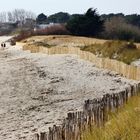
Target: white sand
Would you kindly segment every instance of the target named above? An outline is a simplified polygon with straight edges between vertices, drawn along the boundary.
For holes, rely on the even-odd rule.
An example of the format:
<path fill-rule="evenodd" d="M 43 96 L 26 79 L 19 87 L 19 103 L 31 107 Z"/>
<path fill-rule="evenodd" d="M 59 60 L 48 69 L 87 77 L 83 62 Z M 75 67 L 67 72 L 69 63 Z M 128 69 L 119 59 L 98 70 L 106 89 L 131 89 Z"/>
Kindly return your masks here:
<path fill-rule="evenodd" d="M 132 61 L 132 65 L 134 65 L 140 67 L 140 59 L 138 60 L 137 60 L 133 62 Z"/>
<path fill-rule="evenodd" d="M 78 59 L 76 55 L 53 55 L 49 56 L 45 54 L 32 54 L 28 51 L 22 51 L 20 46 L 12 46 L 5 49 L 6 50 L 0 49 L 0 140 L 30 140 L 33 138 L 30 136 L 36 132 L 47 131 L 49 126 L 51 126 L 54 124 L 60 124 L 62 119 L 65 117 L 68 111 L 72 111 L 81 110 L 85 101 L 83 100 L 92 99 L 96 97 L 100 97 L 104 94 L 109 93 L 115 93 L 120 91 L 131 84 L 135 84 L 135 81 L 125 79 L 114 73 L 106 70 L 102 70 L 95 67 L 92 63 Z M 6 37 L 1 37 L 0 40 L 7 39 Z"/>

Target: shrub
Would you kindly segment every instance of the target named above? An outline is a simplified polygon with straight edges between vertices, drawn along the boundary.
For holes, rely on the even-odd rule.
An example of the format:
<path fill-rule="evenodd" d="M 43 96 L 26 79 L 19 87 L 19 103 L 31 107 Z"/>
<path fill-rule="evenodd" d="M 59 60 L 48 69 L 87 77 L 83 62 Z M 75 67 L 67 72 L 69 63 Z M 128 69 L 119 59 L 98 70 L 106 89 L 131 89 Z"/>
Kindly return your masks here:
<path fill-rule="evenodd" d="M 40 29 L 35 32 L 36 35 L 65 35 L 69 34 L 68 30 L 64 27 L 66 26 L 62 24 L 60 25 L 55 25 L 48 27 L 45 29 Z"/>
<path fill-rule="evenodd" d="M 17 35 L 12 39 L 16 42 L 17 41 L 20 41 L 27 38 L 33 36 L 34 34 L 35 36 L 34 31 L 30 30 L 23 30 L 19 31 L 18 35 Z"/>
<path fill-rule="evenodd" d="M 110 113 L 108 117 L 109 119 L 109 120 L 103 127 L 97 128 L 96 126 L 92 128 L 92 132 L 88 130 L 87 131 L 84 135 L 84 140 L 139 140 L 140 138 L 140 101 L 140 96 L 135 96 L 130 99 L 129 100 L 126 105 L 120 108 L 115 112 L 114 113 Z"/>
<path fill-rule="evenodd" d="M 91 7 L 90 9 L 88 9 L 86 13 L 83 15 L 77 15 L 72 17 L 67 23 L 66 27 L 73 35 L 88 36 L 96 36 L 102 31 L 103 27 L 103 22 L 100 17 L 99 14 L 98 14 L 96 9 L 93 10 Z"/>
<path fill-rule="evenodd" d="M 140 28 L 136 26 L 126 23 L 125 19 L 124 19 L 121 17 L 113 17 L 113 18 L 106 20 L 105 25 L 105 30 L 102 34 L 103 38 L 110 39 L 128 40 L 126 41 L 134 40 L 136 42 L 140 42 Z"/>
<path fill-rule="evenodd" d="M 125 63 L 130 64 L 131 62 L 136 60 L 140 58 L 140 50 L 136 48 L 136 45 L 131 41 L 132 42 L 120 41 L 107 41 L 103 44 L 94 44 L 89 46 L 85 46 L 82 50 L 91 52 L 99 56 L 103 57 L 107 57 L 111 59 L 115 59 L 121 61 L 123 61 Z"/>

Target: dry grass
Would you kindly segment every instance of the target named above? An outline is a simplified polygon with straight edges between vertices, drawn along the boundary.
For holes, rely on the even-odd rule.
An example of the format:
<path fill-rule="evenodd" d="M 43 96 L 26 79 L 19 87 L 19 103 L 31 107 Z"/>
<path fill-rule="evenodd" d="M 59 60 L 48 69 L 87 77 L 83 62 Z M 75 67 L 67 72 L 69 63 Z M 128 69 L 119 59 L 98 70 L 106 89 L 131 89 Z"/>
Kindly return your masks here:
<path fill-rule="evenodd" d="M 128 43 L 124 41 L 109 41 L 98 39 L 93 38 L 81 37 L 66 35 L 53 35 L 48 36 L 35 36 L 27 39 L 23 41 L 31 44 L 35 46 L 38 46 L 38 44 L 42 44 L 40 45 L 45 47 L 62 46 L 72 46 L 81 47 L 82 50 L 92 52 L 92 53 L 102 57 L 107 57 L 111 59 L 115 59 L 123 62 L 129 64 L 134 61 L 140 58 L 140 49 L 138 49 L 131 47 L 129 49 Z M 137 46 L 140 44 L 136 44 Z"/>
<path fill-rule="evenodd" d="M 115 113 L 111 113 L 109 116 L 110 119 L 109 120 L 105 125 L 104 127 L 98 128 L 93 128 L 92 134 L 88 132 L 86 132 L 84 136 L 85 140 L 140 140 L 140 96 L 136 97 L 132 97 L 126 105 L 118 110 L 119 111 Z"/>
<path fill-rule="evenodd" d="M 39 41 L 45 41 L 58 40 L 62 43 L 71 43 L 87 45 L 98 44 L 102 44 L 106 42 L 107 40 L 108 42 L 108 40 L 93 38 L 84 37 L 80 37 L 68 35 L 51 35 L 45 36 L 45 35 L 43 36 L 34 36 L 24 40 L 22 42 L 26 41 L 31 42 L 32 40 Z M 136 43 L 136 45 L 139 49 L 140 47 L 140 43 Z"/>
<path fill-rule="evenodd" d="M 138 49 L 137 48 L 135 44 L 134 43 L 130 43 L 123 41 L 107 41 L 103 44 L 95 44 L 86 46 L 82 48 L 82 50 L 91 52 L 99 56 L 103 57 L 107 57 L 111 59 L 115 59 L 123 62 L 127 64 L 129 64 L 134 61 L 140 58 L 140 50 Z"/>
<path fill-rule="evenodd" d="M 107 41 L 105 40 L 93 38 L 81 37 L 66 35 L 50 35 L 48 36 L 34 36 L 30 38 L 26 39 L 26 41 L 31 42 L 32 40 L 43 41 L 49 41 L 53 40 L 54 41 L 58 41 L 58 39 L 60 43 L 74 43 L 86 45 L 88 44 L 88 45 L 96 43 L 101 43 L 101 44 Z"/>

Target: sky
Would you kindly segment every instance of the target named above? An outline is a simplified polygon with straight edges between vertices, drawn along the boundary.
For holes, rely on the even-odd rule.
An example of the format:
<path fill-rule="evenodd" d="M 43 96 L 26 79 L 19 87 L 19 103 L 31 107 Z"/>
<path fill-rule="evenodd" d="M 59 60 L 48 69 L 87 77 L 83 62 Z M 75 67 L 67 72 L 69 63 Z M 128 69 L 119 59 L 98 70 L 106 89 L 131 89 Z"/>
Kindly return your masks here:
<path fill-rule="evenodd" d="M 77 13 L 81 14 L 86 12 L 88 8 L 92 7 L 93 8 L 97 8 L 99 14 L 117 13 L 132 14 L 136 14 L 134 13 L 140 14 L 140 0 L 0 0 L 0 12 L 6 11 L 5 12 L 14 10 L 15 9 L 23 9 L 34 12 L 36 15 L 42 13 L 47 14 L 45 15 L 50 15 L 61 11 L 71 13 L 69 14 Z"/>

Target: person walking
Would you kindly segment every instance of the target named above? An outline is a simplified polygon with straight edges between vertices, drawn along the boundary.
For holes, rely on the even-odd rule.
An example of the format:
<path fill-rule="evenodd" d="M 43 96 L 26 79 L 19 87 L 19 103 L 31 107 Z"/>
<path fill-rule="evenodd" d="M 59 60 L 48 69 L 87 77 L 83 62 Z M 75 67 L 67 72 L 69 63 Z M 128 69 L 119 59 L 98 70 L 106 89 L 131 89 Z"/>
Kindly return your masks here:
<path fill-rule="evenodd" d="M 4 49 L 6 47 L 6 43 L 4 43 L 3 45 Z"/>
<path fill-rule="evenodd" d="M 1 43 L 1 47 L 3 48 L 3 43 Z"/>
<path fill-rule="evenodd" d="M 1 47 L 3 50 L 6 46 L 6 43 L 4 42 L 2 44 L 1 42 Z"/>

